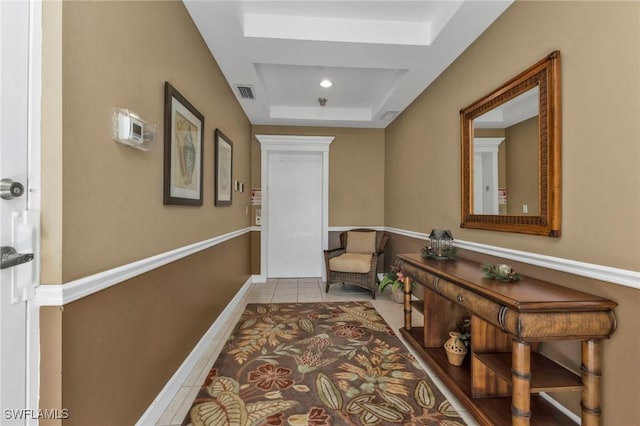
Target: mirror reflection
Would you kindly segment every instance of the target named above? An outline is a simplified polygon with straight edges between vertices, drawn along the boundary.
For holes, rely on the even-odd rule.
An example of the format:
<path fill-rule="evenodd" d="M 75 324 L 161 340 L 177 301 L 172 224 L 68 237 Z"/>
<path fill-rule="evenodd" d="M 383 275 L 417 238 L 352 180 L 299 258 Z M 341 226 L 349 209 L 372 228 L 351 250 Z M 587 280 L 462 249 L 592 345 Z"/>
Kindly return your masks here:
<path fill-rule="evenodd" d="M 555 51 L 475 102 L 460 110 L 461 128 L 461 228 L 467 228 L 541 235 L 557 238 L 561 235 L 561 108 L 560 52 Z"/>
<path fill-rule="evenodd" d="M 473 119 L 473 214 L 496 215 L 540 215 L 538 190 L 540 186 L 538 168 L 539 158 L 539 88 L 537 85 L 505 103 L 494 108 Z"/>

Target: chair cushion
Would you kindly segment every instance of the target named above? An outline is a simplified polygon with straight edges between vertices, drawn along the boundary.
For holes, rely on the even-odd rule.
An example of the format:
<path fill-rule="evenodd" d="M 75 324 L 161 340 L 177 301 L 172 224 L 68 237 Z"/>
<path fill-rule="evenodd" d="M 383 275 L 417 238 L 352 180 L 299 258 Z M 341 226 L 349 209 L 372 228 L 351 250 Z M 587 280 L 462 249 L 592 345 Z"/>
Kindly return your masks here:
<path fill-rule="evenodd" d="M 359 253 L 368 254 L 375 253 L 376 249 L 376 231 L 367 232 L 348 231 L 347 236 L 346 253 Z"/>
<path fill-rule="evenodd" d="M 371 262 L 372 254 L 352 253 L 345 253 L 330 259 L 329 266 L 331 271 L 354 273 L 368 273 L 371 268 Z"/>

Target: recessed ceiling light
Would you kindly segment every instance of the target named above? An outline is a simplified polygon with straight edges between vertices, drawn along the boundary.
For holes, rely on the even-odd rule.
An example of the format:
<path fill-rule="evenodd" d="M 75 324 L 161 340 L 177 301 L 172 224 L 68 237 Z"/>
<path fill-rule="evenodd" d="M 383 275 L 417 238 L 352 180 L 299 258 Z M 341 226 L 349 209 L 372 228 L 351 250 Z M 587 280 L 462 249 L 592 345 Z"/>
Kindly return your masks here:
<path fill-rule="evenodd" d="M 332 87 L 333 83 L 329 80 L 327 79 L 325 79 L 321 81 L 320 84 L 321 87 L 326 88 Z"/>

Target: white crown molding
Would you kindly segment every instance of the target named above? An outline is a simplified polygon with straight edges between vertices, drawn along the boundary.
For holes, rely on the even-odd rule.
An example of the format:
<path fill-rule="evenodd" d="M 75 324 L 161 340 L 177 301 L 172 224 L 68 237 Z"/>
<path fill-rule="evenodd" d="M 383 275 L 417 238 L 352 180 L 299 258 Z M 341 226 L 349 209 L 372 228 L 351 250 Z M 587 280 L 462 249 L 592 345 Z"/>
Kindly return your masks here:
<path fill-rule="evenodd" d="M 460 240 L 455 240 L 454 243 L 456 247 L 463 249 L 485 254 L 509 259 L 524 263 L 573 274 L 638 289 L 640 289 L 640 272 L 616 268 L 544 255 L 466 241 Z M 428 234 L 388 227 L 387 226 L 386 231 L 401 235 L 424 240 L 428 240 Z"/>
<path fill-rule="evenodd" d="M 35 303 L 40 306 L 61 306 L 90 295 L 119 283 L 201 251 L 250 232 L 249 227 L 235 231 L 160 254 L 115 268 L 59 285 L 40 285 L 36 289 Z"/>
<path fill-rule="evenodd" d="M 257 134 L 255 137 L 261 145 L 261 151 L 288 151 L 292 150 L 299 151 L 306 151 L 329 152 L 329 146 L 335 138 L 335 136 L 307 136 L 285 135 L 267 135 Z M 265 194 L 263 190 L 263 198 Z"/>
<path fill-rule="evenodd" d="M 252 284 L 252 278 L 250 277 L 223 310 L 187 357 L 135 425 L 146 425 L 157 424 L 163 414 L 189 375 L 194 369 L 197 363 L 206 354 L 210 358 L 216 358 L 230 335 L 233 328 L 240 318 L 248 301 L 249 294 Z M 206 353 L 211 347 L 213 353 Z M 212 349 L 214 343 L 218 344 Z"/>

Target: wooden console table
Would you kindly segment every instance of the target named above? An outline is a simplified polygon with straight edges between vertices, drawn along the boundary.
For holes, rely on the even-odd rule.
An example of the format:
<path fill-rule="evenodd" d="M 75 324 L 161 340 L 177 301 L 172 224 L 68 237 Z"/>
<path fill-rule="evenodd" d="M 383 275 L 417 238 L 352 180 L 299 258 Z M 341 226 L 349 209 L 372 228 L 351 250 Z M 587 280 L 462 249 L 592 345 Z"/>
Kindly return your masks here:
<path fill-rule="evenodd" d="M 614 301 L 525 276 L 517 283 L 505 283 L 484 278 L 479 263 L 463 259 L 448 261 L 424 259 L 418 254 L 402 254 L 397 256 L 396 263 L 405 274 L 405 324 L 401 333 L 479 422 L 486 425 L 574 424 L 569 418 L 537 394 L 541 392 L 557 392 L 568 391 L 581 392 L 582 426 L 599 425 L 601 412 L 601 340 L 610 337 L 617 328 L 613 310 L 618 305 Z M 558 340 L 581 340 L 581 377 L 536 352 L 537 343 Z M 450 331 L 456 331 L 456 322 L 471 314 L 471 349 L 462 368 L 449 365 L 443 346 Z M 411 302 L 411 280 L 424 287 L 424 300 Z M 411 327 L 412 306 L 422 310 L 424 317 L 424 327 Z"/>

